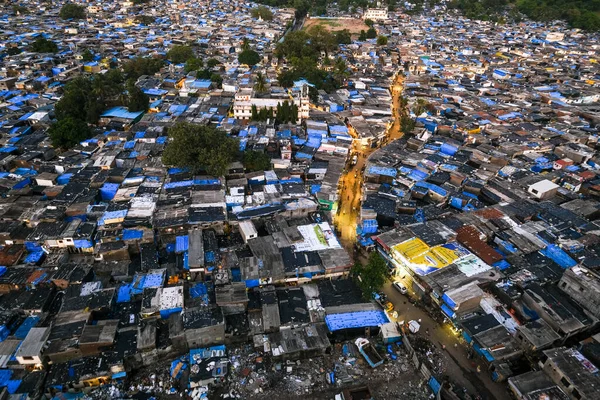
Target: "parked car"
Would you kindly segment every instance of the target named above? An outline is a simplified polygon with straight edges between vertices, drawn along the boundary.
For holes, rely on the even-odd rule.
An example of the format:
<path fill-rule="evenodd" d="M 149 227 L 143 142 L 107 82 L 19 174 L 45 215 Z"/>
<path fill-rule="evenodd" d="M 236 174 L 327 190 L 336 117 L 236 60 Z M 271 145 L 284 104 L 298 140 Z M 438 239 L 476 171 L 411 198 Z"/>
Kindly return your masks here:
<path fill-rule="evenodd" d="M 400 292 L 402 294 L 407 294 L 408 290 L 406 286 L 403 283 L 399 282 L 393 282 L 393 284 L 394 288 Z"/>

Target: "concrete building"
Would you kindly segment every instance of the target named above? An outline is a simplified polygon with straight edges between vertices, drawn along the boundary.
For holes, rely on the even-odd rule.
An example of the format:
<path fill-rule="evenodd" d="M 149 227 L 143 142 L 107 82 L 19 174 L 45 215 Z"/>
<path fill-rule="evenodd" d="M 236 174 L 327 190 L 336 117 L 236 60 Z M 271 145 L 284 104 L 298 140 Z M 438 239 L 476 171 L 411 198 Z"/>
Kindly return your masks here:
<path fill-rule="evenodd" d="M 551 198 L 555 196 L 560 186 L 546 179 L 538 182 L 529 186 L 528 192 L 532 194 L 537 198 L 541 200 L 546 200 Z"/>
<path fill-rule="evenodd" d="M 576 266 L 565 271 L 559 283 L 559 288 L 580 304 L 595 317 L 600 318 L 600 277 L 593 272 L 583 267 Z"/>
<path fill-rule="evenodd" d="M 551 380 L 567 393 L 572 400 L 588 400 L 597 399 L 600 391 L 600 376 L 598 376 L 598 368 L 580 353 L 576 350 L 563 347 L 544 351 L 544 356 L 547 358 L 543 364 L 543 370 L 549 376 Z"/>
<path fill-rule="evenodd" d="M 44 328 L 32 328 L 27 335 L 20 346 L 15 355 L 18 363 L 22 365 L 35 365 L 42 364 L 42 355 L 44 346 L 50 334 L 50 328 L 46 327 Z"/>
<path fill-rule="evenodd" d="M 257 97 L 255 92 L 250 89 L 243 89 L 239 90 L 235 97 L 233 108 L 235 118 L 246 120 L 251 119 L 253 105 L 258 110 L 265 109 L 272 110 L 275 117 L 277 113 L 277 106 L 283 104 L 286 100 L 288 103 L 293 102 L 298 108 L 298 117 L 300 120 L 309 118 L 309 107 L 310 103 L 308 95 L 308 86 L 304 85 L 300 91 L 291 100 L 288 96 L 284 97 Z"/>
<path fill-rule="evenodd" d="M 388 14 L 388 10 L 384 8 L 369 8 L 364 12 L 363 19 L 380 20 L 386 20 L 389 18 Z"/>

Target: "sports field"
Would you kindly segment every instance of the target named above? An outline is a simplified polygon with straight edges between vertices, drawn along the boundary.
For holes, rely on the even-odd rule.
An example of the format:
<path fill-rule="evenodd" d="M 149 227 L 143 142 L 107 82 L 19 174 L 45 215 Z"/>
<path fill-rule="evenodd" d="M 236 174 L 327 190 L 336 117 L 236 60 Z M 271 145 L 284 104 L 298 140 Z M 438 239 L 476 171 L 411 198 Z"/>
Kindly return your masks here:
<path fill-rule="evenodd" d="M 344 29 L 348 29 L 351 34 L 360 34 L 361 29 L 366 31 L 370 28 L 360 19 L 347 19 L 329 18 L 325 19 L 321 18 L 309 18 L 304 21 L 303 29 L 307 29 L 315 25 L 321 25 L 325 27 L 330 31 L 339 31 Z"/>

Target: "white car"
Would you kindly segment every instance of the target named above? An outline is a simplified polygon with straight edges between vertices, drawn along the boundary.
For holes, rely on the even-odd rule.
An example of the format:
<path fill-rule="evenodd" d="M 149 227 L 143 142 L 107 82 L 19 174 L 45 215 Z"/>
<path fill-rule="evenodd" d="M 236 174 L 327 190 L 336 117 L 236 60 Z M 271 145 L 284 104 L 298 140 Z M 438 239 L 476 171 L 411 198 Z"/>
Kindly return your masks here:
<path fill-rule="evenodd" d="M 393 282 L 393 284 L 394 288 L 400 292 L 402 294 L 407 294 L 408 290 L 406 286 L 403 283 L 399 282 Z"/>

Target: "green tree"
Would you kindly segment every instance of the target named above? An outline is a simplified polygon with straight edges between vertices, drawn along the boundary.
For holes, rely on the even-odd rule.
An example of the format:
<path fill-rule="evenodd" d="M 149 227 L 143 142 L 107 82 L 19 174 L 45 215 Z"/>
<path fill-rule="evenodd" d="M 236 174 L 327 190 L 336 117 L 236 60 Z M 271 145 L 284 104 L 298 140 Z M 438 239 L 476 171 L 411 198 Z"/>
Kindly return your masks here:
<path fill-rule="evenodd" d="M 242 46 L 241 47 L 242 51 L 250 50 L 251 49 L 249 39 L 246 37 L 245 36 L 242 42 Z"/>
<path fill-rule="evenodd" d="M 73 19 L 77 20 L 86 18 L 85 8 L 76 4 L 71 3 L 67 3 L 62 6 L 59 14 L 60 18 L 65 19 Z"/>
<path fill-rule="evenodd" d="M 315 87 L 311 86 L 309 86 L 309 97 L 310 101 L 314 104 L 318 103 L 319 98 L 319 94 L 317 89 Z"/>
<path fill-rule="evenodd" d="M 367 40 L 368 39 L 372 39 L 377 37 L 377 33 L 375 29 L 372 26 L 371 29 L 370 27 L 366 33 Z"/>
<path fill-rule="evenodd" d="M 184 45 L 175 45 L 168 51 L 167 55 L 167 59 L 176 64 L 180 64 L 185 62 L 190 59 L 194 58 L 194 53 L 191 47 Z"/>
<path fill-rule="evenodd" d="M 145 15 L 138 15 L 137 17 L 136 15 L 135 21 L 140 23 L 141 24 L 145 25 L 149 25 L 155 22 L 155 18 L 153 16 Z"/>
<path fill-rule="evenodd" d="M 210 58 L 207 62 L 207 64 L 206 64 L 209 69 L 211 69 L 220 64 L 221 64 L 221 62 L 215 58 Z"/>
<path fill-rule="evenodd" d="M 58 52 L 58 47 L 56 43 L 43 37 L 38 37 L 30 46 L 30 51 L 37 53 L 54 53 Z"/>
<path fill-rule="evenodd" d="M 185 73 L 188 73 L 192 71 L 196 71 L 203 67 L 204 65 L 202 59 L 193 57 L 187 60 L 185 64 L 184 69 Z"/>
<path fill-rule="evenodd" d="M 91 81 L 82 76 L 79 76 L 69 82 L 65 87 L 63 95 L 59 101 L 55 104 L 55 114 L 58 120 L 69 118 L 78 119 L 83 119 L 87 113 L 86 110 L 87 99 L 92 90 Z"/>
<path fill-rule="evenodd" d="M 28 14 L 29 12 L 29 10 L 25 7 L 21 5 L 13 5 L 12 8 L 14 14 L 17 15 L 21 15 Z"/>
<path fill-rule="evenodd" d="M 222 88 L 223 77 L 220 74 L 214 73 L 212 74 L 211 75 L 210 80 L 215 84 L 217 88 Z"/>
<path fill-rule="evenodd" d="M 67 117 L 51 125 L 48 132 L 50 138 L 53 146 L 57 148 L 69 149 L 80 142 L 91 137 L 91 131 L 88 125 L 82 120 L 70 117 Z"/>
<path fill-rule="evenodd" d="M 82 54 L 82 61 L 87 62 L 93 61 L 94 57 L 93 53 L 88 49 L 85 49 L 83 53 Z"/>
<path fill-rule="evenodd" d="M 269 8 L 262 5 L 252 9 L 251 14 L 253 18 L 260 18 L 265 21 L 271 21 L 273 18 L 273 14 Z"/>
<path fill-rule="evenodd" d="M 285 36 L 284 41 L 279 43 L 276 47 L 275 53 L 278 58 L 301 57 L 310 57 L 316 59 L 318 58 L 318 54 L 316 54 L 316 49 L 311 45 L 312 38 L 306 31 L 302 30 L 290 32 Z"/>
<path fill-rule="evenodd" d="M 266 79 L 263 74 L 262 72 L 258 72 L 255 79 L 254 90 L 259 93 L 265 92 L 266 90 L 266 83 L 267 85 Z"/>
<path fill-rule="evenodd" d="M 295 79 L 295 75 L 293 71 L 289 70 L 285 71 L 283 71 L 278 75 L 277 79 L 280 86 L 284 88 L 291 88 Z"/>
<path fill-rule="evenodd" d="M 271 159 L 266 153 L 257 151 L 247 151 L 243 153 L 243 164 L 245 169 L 249 172 L 271 170 Z"/>
<path fill-rule="evenodd" d="M 221 176 L 225 174 L 229 165 L 235 158 L 238 152 L 239 145 L 237 140 L 227 136 L 225 132 L 210 126 L 192 124 L 184 122 L 180 122 L 169 129 L 168 134 L 171 140 L 166 147 L 163 153 L 162 159 L 164 164 L 173 166 L 190 168 L 195 173 L 205 171 L 209 174 L 217 176 Z"/>
<path fill-rule="evenodd" d="M 377 45 L 382 46 L 383 46 L 387 45 L 388 41 L 388 37 L 386 36 L 381 35 L 377 37 Z"/>
<path fill-rule="evenodd" d="M 252 50 L 247 50 L 240 52 L 238 56 L 238 60 L 240 64 L 245 64 L 251 67 L 259 63 L 260 61 L 260 56 L 256 51 Z"/>
<path fill-rule="evenodd" d="M 255 121 L 258 120 L 259 115 L 258 112 L 256 105 L 252 104 L 251 107 L 251 120 Z"/>
<path fill-rule="evenodd" d="M 129 79 L 130 78 L 136 80 L 141 76 L 146 75 L 153 75 L 158 72 L 159 72 L 163 65 L 163 61 L 159 59 L 149 58 L 137 57 L 130 60 L 123 64 L 123 70 Z"/>
<path fill-rule="evenodd" d="M 374 25 L 374 21 L 370 19 L 365 19 L 364 21 L 365 25 L 367 25 L 369 27 L 373 27 Z"/>
<path fill-rule="evenodd" d="M 400 125 L 400 130 L 405 134 L 410 134 L 415 127 L 415 121 L 406 115 L 401 116 Z"/>
<path fill-rule="evenodd" d="M 100 116 L 110 101 L 113 105 L 126 104 L 120 99 L 123 92 L 123 76 L 119 70 L 110 70 L 105 74 L 95 74 L 91 76 L 80 76 L 75 78 L 66 85 L 62 96 L 55 106 L 55 113 L 58 120 L 69 118 L 75 119 L 84 120 L 91 124 L 97 123 Z"/>
<path fill-rule="evenodd" d="M 337 47 L 337 43 L 335 37 L 328 29 L 321 25 L 314 25 L 309 28 L 307 32 L 310 38 L 310 43 L 314 51 L 319 52 L 317 53 L 323 52 L 327 55 Z"/>
<path fill-rule="evenodd" d="M 7 49 L 7 54 L 10 56 L 19 54 L 23 51 L 18 47 L 12 46 Z"/>
<path fill-rule="evenodd" d="M 196 75 L 196 78 L 199 79 L 206 80 L 210 80 L 212 76 L 212 72 L 208 69 L 202 69 L 204 70 L 199 70 Z"/>
<path fill-rule="evenodd" d="M 367 264 L 363 266 L 360 262 L 356 263 L 352 270 L 352 274 L 362 292 L 364 299 L 371 299 L 373 292 L 379 291 L 385 283 L 389 269 L 383 257 L 377 252 L 372 252 L 369 257 Z"/>
<path fill-rule="evenodd" d="M 333 74 L 334 78 L 338 84 L 338 85 L 342 85 L 346 78 L 350 75 L 345 61 L 340 57 L 338 57 L 334 65 L 333 70 Z"/>
<path fill-rule="evenodd" d="M 352 43 L 351 34 L 349 30 L 347 29 L 342 29 L 344 30 L 336 31 L 334 34 L 336 42 L 338 45 L 343 44 L 350 44 Z"/>
<path fill-rule="evenodd" d="M 294 0 L 292 5 L 295 10 L 295 17 L 297 20 L 302 18 L 306 16 L 311 6 L 311 4 L 306 0 Z"/>
<path fill-rule="evenodd" d="M 140 88 L 135 85 L 134 81 L 130 79 L 127 83 L 128 101 L 128 111 L 133 112 L 137 112 L 141 111 L 146 112 L 149 107 L 149 98 Z"/>
<path fill-rule="evenodd" d="M 366 41 L 367 39 L 366 33 L 363 29 L 362 31 L 361 29 L 359 37 L 359 41 Z"/>

